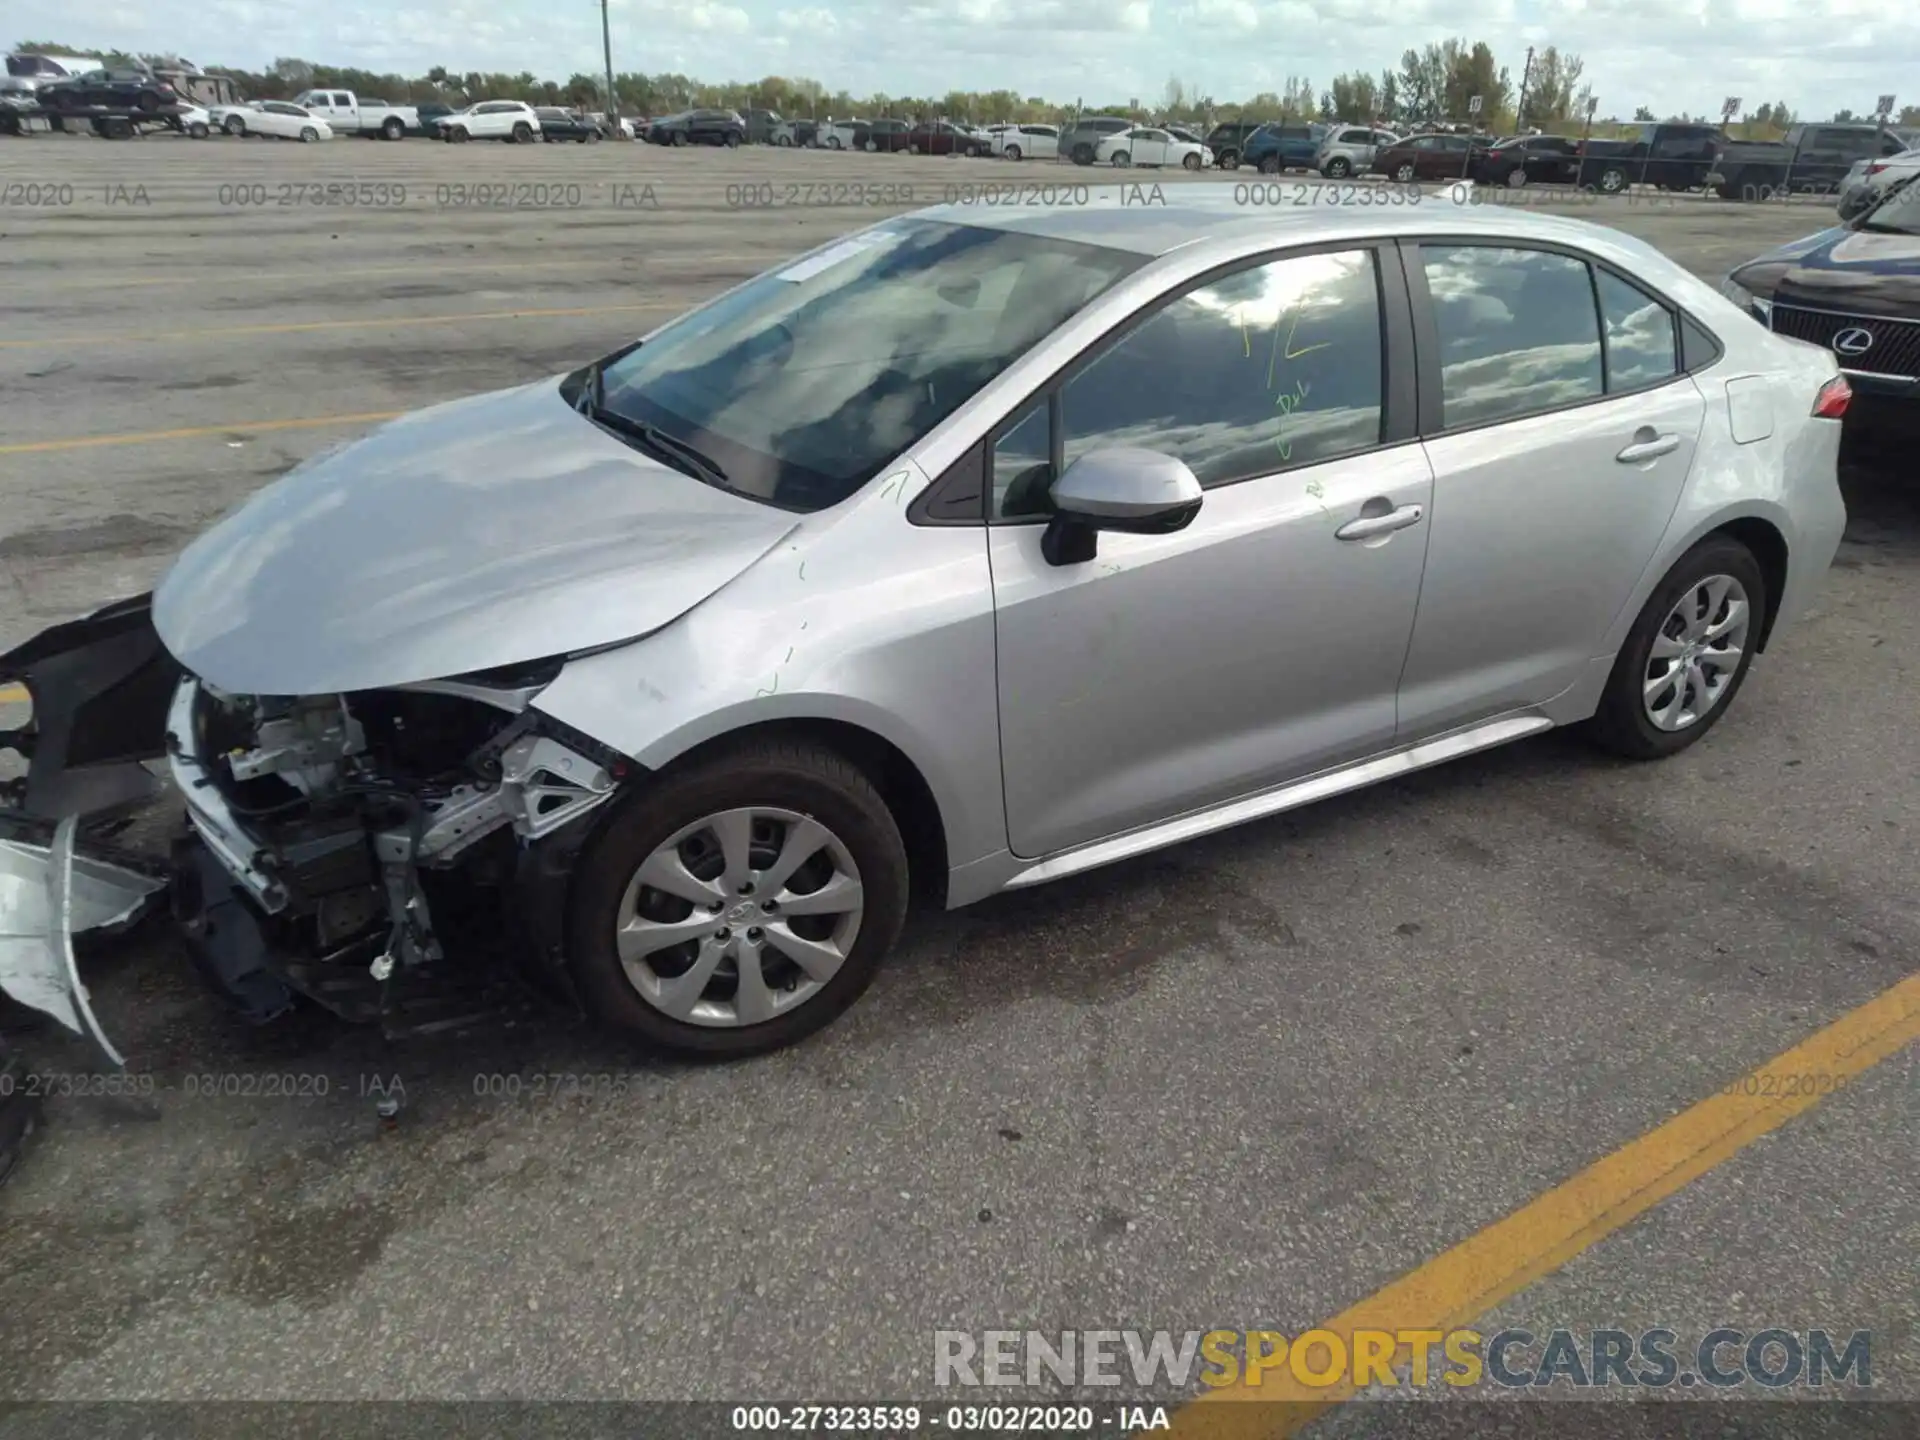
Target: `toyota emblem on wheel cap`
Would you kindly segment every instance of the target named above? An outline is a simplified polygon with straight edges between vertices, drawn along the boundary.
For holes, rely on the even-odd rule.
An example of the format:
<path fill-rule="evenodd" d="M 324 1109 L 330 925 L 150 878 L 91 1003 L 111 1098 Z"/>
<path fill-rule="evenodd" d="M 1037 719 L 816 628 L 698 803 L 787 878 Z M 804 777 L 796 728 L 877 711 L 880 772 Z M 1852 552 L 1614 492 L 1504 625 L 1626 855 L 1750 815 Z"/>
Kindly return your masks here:
<path fill-rule="evenodd" d="M 1874 337 L 1870 331 L 1860 327 L 1851 327 L 1839 332 L 1833 339 L 1832 347 L 1836 353 L 1847 356 L 1857 356 L 1863 354 L 1871 348 L 1874 343 Z"/>

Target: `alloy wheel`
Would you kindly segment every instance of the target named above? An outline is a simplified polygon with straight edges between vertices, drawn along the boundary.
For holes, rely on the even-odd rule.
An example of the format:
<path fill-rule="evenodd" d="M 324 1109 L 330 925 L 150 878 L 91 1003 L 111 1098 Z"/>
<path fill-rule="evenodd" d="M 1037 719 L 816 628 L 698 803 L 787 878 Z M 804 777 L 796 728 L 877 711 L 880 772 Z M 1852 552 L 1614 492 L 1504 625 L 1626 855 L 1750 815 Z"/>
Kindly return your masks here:
<path fill-rule="evenodd" d="M 861 875 L 846 844 L 822 822 L 791 810 L 759 806 L 712 813 L 678 830 L 648 856 L 626 887 L 615 918 L 616 951 L 629 982 L 649 1005 L 678 1021 L 708 1027 L 739 1027 L 764 1023 L 809 1002 L 833 979 L 855 945 L 864 911 Z"/>
<path fill-rule="evenodd" d="M 1753 610 L 1743 585 L 1730 575 L 1707 576 L 1687 589 L 1654 634 L 1643 680 L 1643 701 L 1648 719 L 1656 729 L 1671 732 L 1687 729 L 1700 721 L 1722 700 L 1738 673 L 1746 644 Z"/>

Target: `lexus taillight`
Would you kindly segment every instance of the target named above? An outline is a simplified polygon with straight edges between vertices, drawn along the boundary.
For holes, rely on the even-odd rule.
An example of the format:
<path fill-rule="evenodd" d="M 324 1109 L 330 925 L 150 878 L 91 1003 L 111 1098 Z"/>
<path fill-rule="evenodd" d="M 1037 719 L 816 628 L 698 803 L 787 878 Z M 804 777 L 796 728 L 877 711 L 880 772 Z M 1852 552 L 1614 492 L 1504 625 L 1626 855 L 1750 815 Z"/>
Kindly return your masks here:
<path fill-rule="evenodd" d="M 1853 393 L 1849 382 L 1844 375 L 1837 375 L 1823 384 L 1816 396 L 1812 414 L 1816 418 L 1842 419 L 1847 412 Z"/>
<path fill-rule="evenodd" d="M 1865 173 L 1870 176 L 1878 174 L 1885 170 L 1888 166 L 1883 162 L 1875 162 L 1868 165 Z"/>

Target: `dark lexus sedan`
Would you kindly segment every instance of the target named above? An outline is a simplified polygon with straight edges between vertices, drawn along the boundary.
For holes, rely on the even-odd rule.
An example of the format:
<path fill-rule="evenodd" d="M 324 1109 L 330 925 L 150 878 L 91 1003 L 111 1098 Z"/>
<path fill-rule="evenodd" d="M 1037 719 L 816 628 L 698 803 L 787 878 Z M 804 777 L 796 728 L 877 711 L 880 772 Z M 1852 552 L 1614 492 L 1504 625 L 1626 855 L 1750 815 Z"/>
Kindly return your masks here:
<path fill-rule="evenodd" d="M 71 78 L 42 85 L 37 93 L 41 101 L 51 111 L 71 111 L 93 108 L 125 109 L 156 113 L 183 104 L 182 99 L 172 85 L 144 69 L 104 68 Z"/>
<path fill-rule="evenodd" d="M 1920 183 L 1910 182 L 1887 193 L 1870 209 L 1845 224 L 1793 242 L 1734 269 L 1722 284 L 1722 292 L 1776 333 L 1831 349 L 1857 396 L 1847 423 L 1888 424 L 1920 431 Z"/>
<path fill-rule="evenodd" d="M 733 149 L 746 142 L 747 124 L 736 111 L 722 109 L 699 108 L 653 120 L 646 131 L 647 140 L 655 144 L 675 146 L 694 144 L 720 145 Z"/>

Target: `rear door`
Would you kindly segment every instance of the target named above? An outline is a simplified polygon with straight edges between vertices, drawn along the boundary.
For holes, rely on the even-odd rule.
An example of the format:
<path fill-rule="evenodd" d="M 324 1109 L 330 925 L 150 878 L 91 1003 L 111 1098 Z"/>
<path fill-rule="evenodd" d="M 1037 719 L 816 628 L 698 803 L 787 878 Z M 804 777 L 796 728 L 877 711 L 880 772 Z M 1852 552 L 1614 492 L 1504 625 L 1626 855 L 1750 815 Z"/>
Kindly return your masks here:
<path fill-rule="evenodd" d="M 1516 709 L 1540 706 L 1612 659 L 1603 653 L 1606 637 L 1660 545 L 1691 468 L 1706 410 L 1699 390 L 1681 367 L 1674 311 L 1632 280 L 1569 251 L 1504 243 L 1431 240 L 1407 248 L 1423 371 L 1421 428 L 1435 478 L 1432 522 L 1420 608 L 1400 693 L 1401 740 L 1409 741 Z"/>

